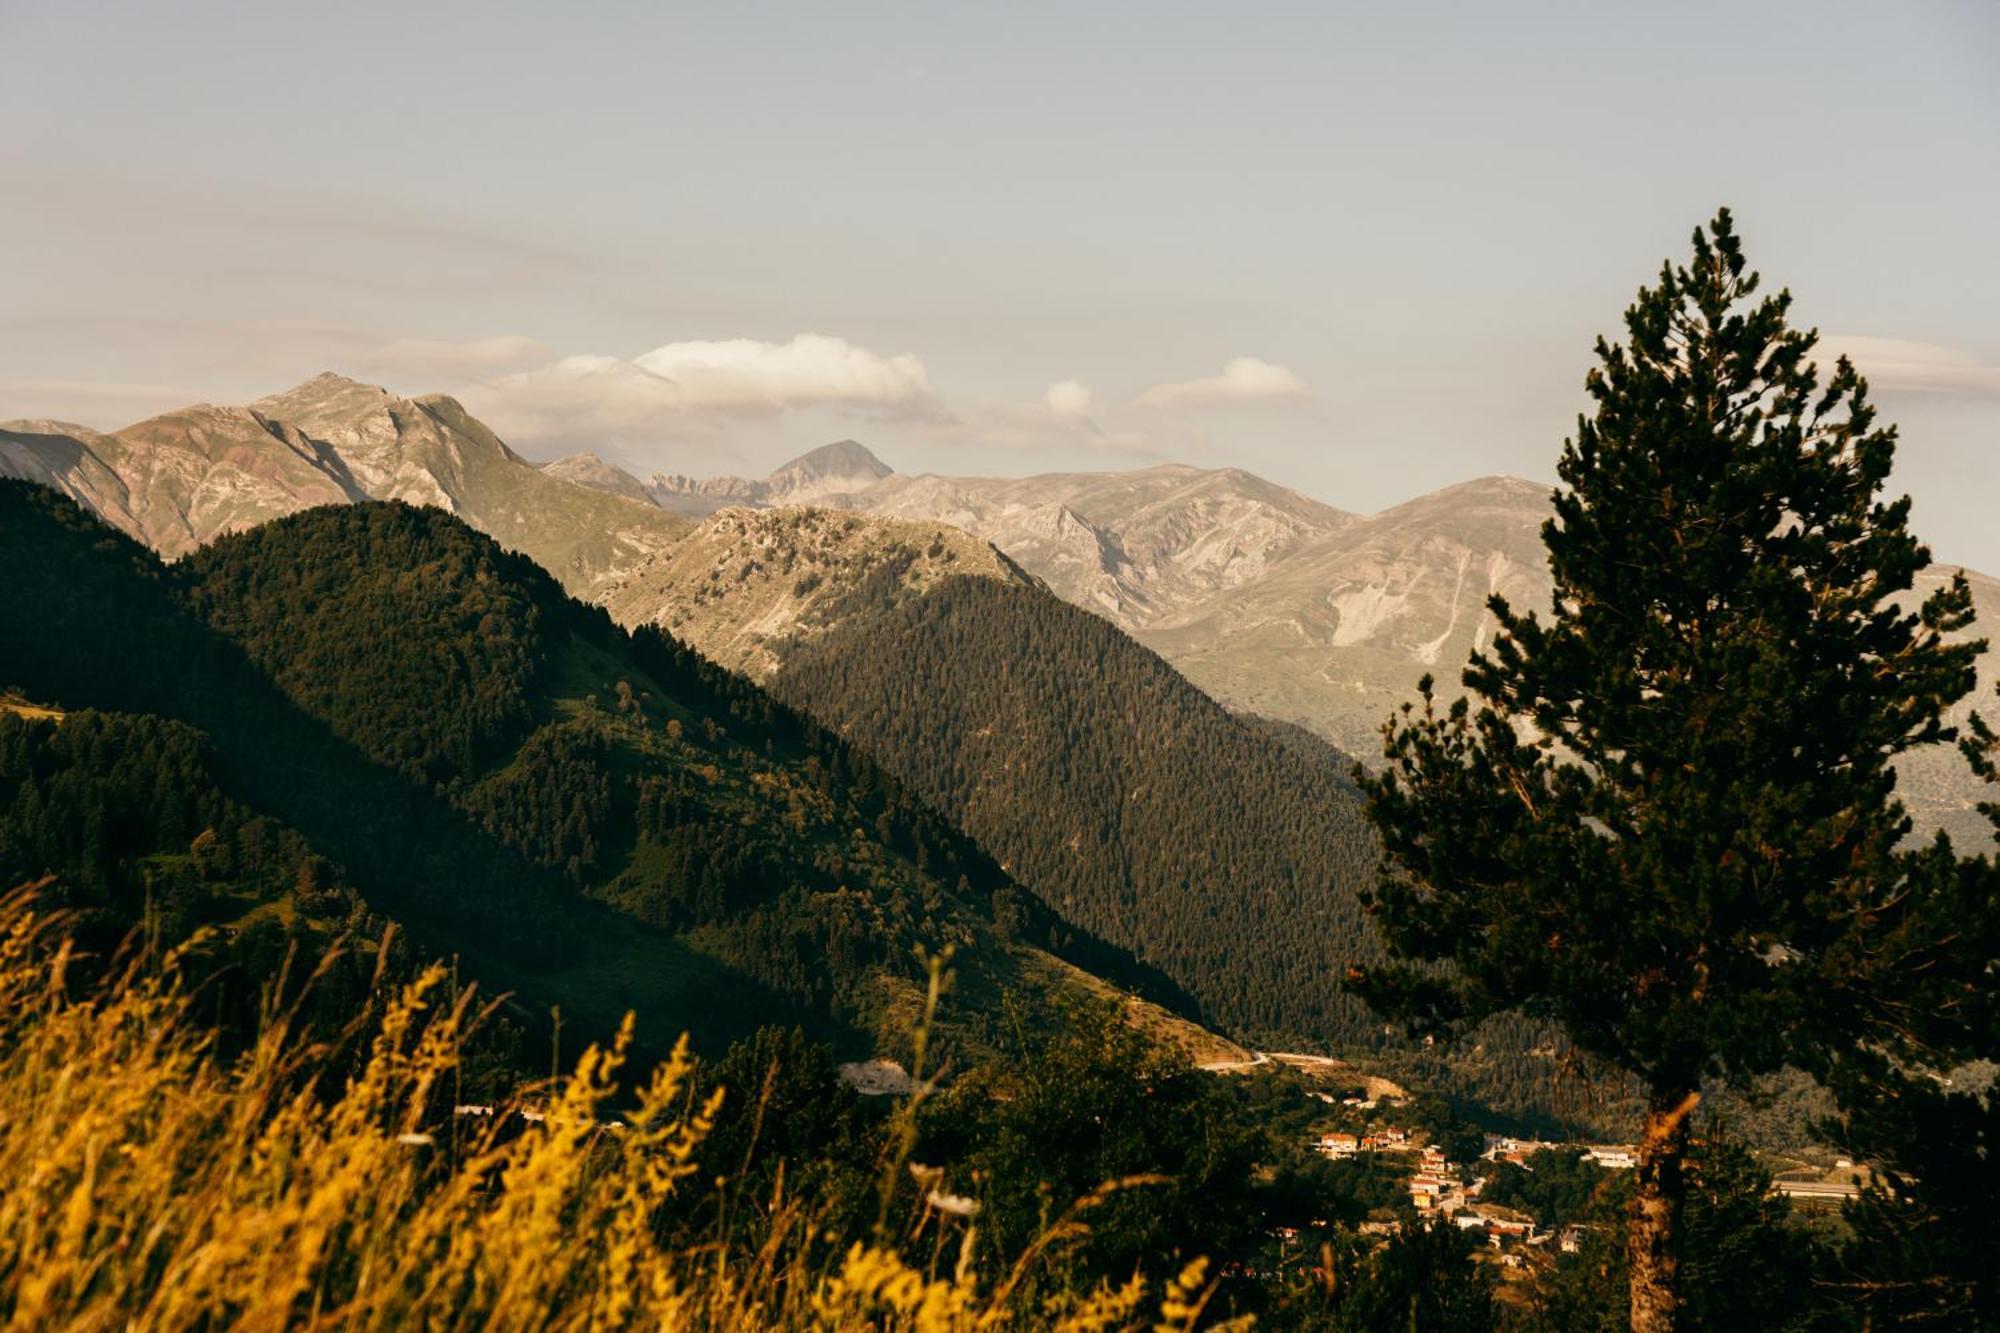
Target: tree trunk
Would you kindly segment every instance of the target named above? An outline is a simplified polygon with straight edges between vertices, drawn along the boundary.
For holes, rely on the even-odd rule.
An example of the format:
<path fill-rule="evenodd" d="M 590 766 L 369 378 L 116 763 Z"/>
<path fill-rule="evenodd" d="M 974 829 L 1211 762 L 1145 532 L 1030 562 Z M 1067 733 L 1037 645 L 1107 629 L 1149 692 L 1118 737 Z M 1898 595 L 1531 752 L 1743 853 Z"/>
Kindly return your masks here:
<path fill-rule="evenodd" d="M 1679 1327 L 1678 1265 L 1685 1191 L 1684 1166 L 1693 1111 L 1699 1100 L 1699 1091 L 1655 1090 L 1651 1093 L 1638 1152 L 1628 1234 L 1628 1264 L 1630 1299 L 1630 1327 L 1633 1333 L 1674 1333 Z"/>

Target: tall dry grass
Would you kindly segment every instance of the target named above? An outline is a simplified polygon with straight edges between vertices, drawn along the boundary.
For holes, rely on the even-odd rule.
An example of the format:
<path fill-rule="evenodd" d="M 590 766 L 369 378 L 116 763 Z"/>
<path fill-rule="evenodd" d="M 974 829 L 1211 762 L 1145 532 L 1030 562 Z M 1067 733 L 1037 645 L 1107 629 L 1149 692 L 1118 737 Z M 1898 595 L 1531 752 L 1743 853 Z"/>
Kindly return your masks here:
<path fill-rule="evenodd" d="M 86 985 L 60 924 L 22 891 L 0 899 L 0 1319 L 16 1329 L 756 1329 L 1195 1328 L 1212 1289 L 1199 1262 L 1153 1288 L 1143 1279 L 1053 1298 L 1020 1295 L 1040 1254 L 1087 1229 L 1090 1199 L 1012 1263 L 1008 1281 L 984 1291 L 972 1275 L 976 1227 L 926 1211 L 854 1238 L 817 1229 L 810 1200 L 781 1200 L 764 1241 L 663 1242 L 658 1214 L 677 1192 L 703 1188 L 698 1153 L 721 1097 L 693 1102 L 687 1042 L 626 1090 L 631 1018 L 608 1047 L 589 1049 L 570 1075 L 534 1094 L 540 1118 L 455 1116 L 450 1095 L 462 1043 L 478 1016 L 434 966 L 359 1019 L 348 1041 L 310 1041 L 273 1008 L 248 1051 L 222 1059 L 194 1018 L 172 959 L 140 959 Z"/>

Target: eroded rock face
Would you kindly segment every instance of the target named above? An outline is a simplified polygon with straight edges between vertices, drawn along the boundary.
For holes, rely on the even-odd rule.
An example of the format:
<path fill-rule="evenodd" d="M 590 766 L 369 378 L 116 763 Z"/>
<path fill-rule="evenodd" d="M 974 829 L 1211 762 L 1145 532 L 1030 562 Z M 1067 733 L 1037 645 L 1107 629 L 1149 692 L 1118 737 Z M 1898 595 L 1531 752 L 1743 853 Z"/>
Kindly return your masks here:
<path fill-rule="evenodd" d="M 855 507 L 874 512 L 953 523 L 988 539 L 1069 600 L 1097 611 L 1135 634 L 1178 616 L 1208 598 L 1245 586 L 1303 547 L 1353 523 L 1352 516 L 1236 469 L 1205 470 L 1173 465 L 1118 473 L 1051 474 L 1019 479 L 953 478 L 889 478 L 849 500 Z"/>
<path fill-rule="evenodd" d="M 1227 594 L 1185 608 L 1140 631 L 1140 636 L 1210 692 L 1244 709 L 1303 724 L 1364 759 L 1375 752 L 1378 726 L 1427 671 L 1436 675 L 1447 693 L 1455 691 L 1458 669 L 1474 649 L 1489 643 L 1494 624 L 1486 603 L 1496 593 L 1523 610 L 1547 607 L 1552 591 L 1538 532 L 1546 512 L 1547 488 L 1510 477 L 1468 482 L 1349 524 L 1299 548 Z"/>
<path fill-rule="evenodd" d="M 585 451 L 540 464 L 540 470 L 547 475 L 604 492 L 652 504 L 652 497 L 636 477 L 593 453 Z"/>
<path fill-rule="evenodd" d="M 65 423 L 17 422 L 0 428 L 0 468 L 58 488 L 171 559 L 216 536 L 240 530 L 310 505 L 348 502 L 362 497 L 331 450 L 291 425 L 251 409 L 203 404 L 154 417 L 109 435 Z"/>

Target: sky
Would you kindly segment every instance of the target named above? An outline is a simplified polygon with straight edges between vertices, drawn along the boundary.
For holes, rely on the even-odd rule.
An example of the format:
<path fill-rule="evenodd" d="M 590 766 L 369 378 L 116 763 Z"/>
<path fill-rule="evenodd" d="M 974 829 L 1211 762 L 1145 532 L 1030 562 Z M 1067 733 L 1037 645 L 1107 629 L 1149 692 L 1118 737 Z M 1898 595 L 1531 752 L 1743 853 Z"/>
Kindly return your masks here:
<path fill-rule="evenodd" d="M 1796 296 L 1795 317 L 1854 355 L 1903 438 L 1896 478 L 1938 556 L 2000 573 L 2000 6 L 1984 3 L 1308 5 L 1181 3 L 954 4 L 128 3 L 0 1 L 0 418 L 53 417 L 109 429 L 191 401 L 244 402 L 330 369 L 409 393 L 454 393 L 529 458 L 591 449 L 638 472 L 757 474 L 828 439 L 859 438 L 900 471 L 998 474 L 1184 463 L 1242 467 L 1350 510 L 1372 511 L 1455 481 L 1501 472 L 1547 480 L 1579 409 L 1594 340 L 1719 204 L 1733 208 L 1753 264 Z"/>

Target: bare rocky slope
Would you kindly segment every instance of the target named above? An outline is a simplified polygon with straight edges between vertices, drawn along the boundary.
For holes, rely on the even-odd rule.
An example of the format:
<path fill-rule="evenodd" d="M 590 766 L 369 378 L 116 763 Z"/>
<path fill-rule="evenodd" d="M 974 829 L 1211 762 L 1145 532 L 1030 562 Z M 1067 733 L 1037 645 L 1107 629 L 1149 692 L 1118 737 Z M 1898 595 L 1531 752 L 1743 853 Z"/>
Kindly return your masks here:
<path fill-rule="evenodd" d="M 1036 582 L 987 542 L 944 524 L 889 520 L 835 510 L 808 507 L 761 510 L 730 508 L 713 514 L 677 543 L 601 586 L 599 598 L 621 624 L 659 624 L 718 663 L 763 682 L 776 672 L 787 652 L 839 625 L 856 598 L 872 588 L 894 599 L 921 596 L 943 579 L 960 576 L 1031 585 Z"/>

